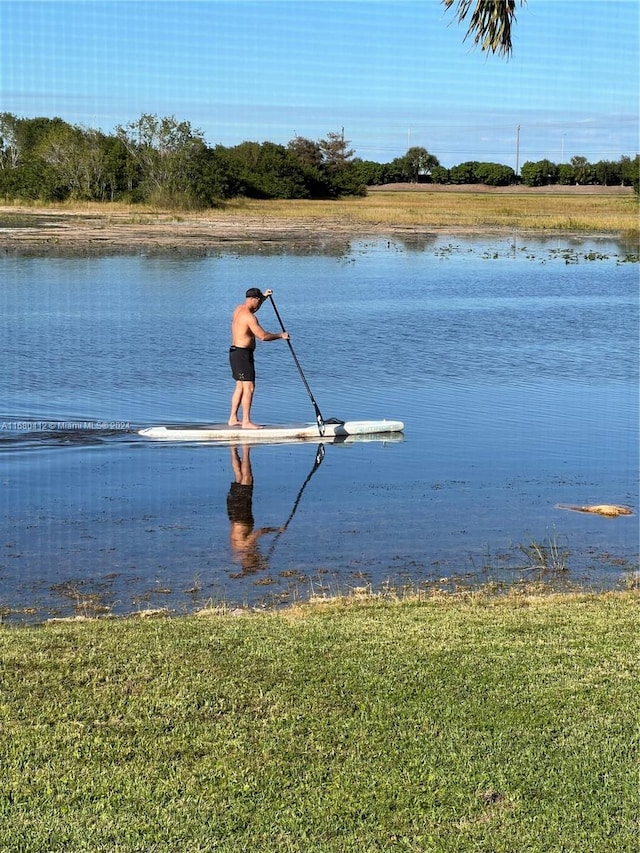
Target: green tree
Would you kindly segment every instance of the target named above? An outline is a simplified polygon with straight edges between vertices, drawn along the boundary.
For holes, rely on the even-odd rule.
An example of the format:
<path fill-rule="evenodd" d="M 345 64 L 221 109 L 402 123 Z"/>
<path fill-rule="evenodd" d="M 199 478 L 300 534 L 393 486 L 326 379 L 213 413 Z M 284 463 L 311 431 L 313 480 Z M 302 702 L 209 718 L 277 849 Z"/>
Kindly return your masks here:
<path fill-rule="evenodd" d="M 446 184 L 450 183 L 450 176 L 449 169 L 441 166 L 434 166 L 431 171 L 431 176 L 433 183 L 438 184 Z"/>
<path fill-rule="evenodd" d="M 118 136 L 98 134 L 98 140 L 103 152 L 103 182 L 101 188 L 101 198 L 106 200 L 113 201 L 124 196 L 130 188 L 130 177 L 128 168 L 129 164 L 126 148 Z"/>
<path fill-rule="evenodd" d="M 59 184 L 59 179 L 54 170 L 44 162 L 38 153 L 39 147 L 48 134 L 54 130 L 70 127 L 61 119 L 41 117 L 30 119 L 17 118 L 14 114 L 5 112 L 0 115 L 0 191 L 8 198 L 15 198 L 57 200 L 64 198 L 69 192 Z"/>
<path fill-rule="evenodd" d="M 557 183 L 560 185 L 567 186 L 575 184 L 575 172 L 573 166 L 570 164 L 559 164 L 557 168 Z"/>
<path fill-rule="evenodd" d="M 593 174 L 596 184 L 603 186 L 621 185 L 621 173 L 620 164 L 612 161 L 605 160 L 601 160 L 593 165 Z"/>
<path fill-rule="evenodd" d="M 387 164 L 355 158 L 352 164 L 353 172 L 360 184 L 371 186 L 381 185 L 391 182 L 389 165 Z"/>
<path fill-rule="evenodd" d="M 48 135 L 57 132 L 65 132 L 71 127 L 60 118 L 39 117 L 32 119 L 20 119 L 8 113 L 3 113 L 1 124 L 3 158 L 0 173 L 0 189 L 6 197 L 49 200 L 62 200 L 68 196 L 69 190 L 55 169 L 41 157 L 41 148 Z"/>
<path fill-rule="evenodd" d="M 511 37 L 512 25 L 515 19 L 516 0 L 441 0 L 447 10 L 455 5 L 455 16 L 460 23 L 464 22 L 471 12 L 465 40 L 472 35 L 475 44 L 480 46 L 481 50 L 504 55 L 508 57 L 512 52 L 512 41 Z M 520 6 L 526 5 L 526 0 L 520 0 Z"/>
<path fill-rule="evenodd" d="M 225 200 L 239 195 L 246 194 L 240 175 L 240 170 L 229 149 L 218 145 L 213 148 L 205 148 L 195 156 L 193 167 L 193 195 L 195 203 L 202 207 L 218 207 Z"/>
<path fill-rule="evenodd" d="M 327 188 L 330 196 L 337 197 L 344 195 L 361 195 L 366 193 L 366 188 L 359 181 L 353 166 L 354 149 L 349 148 L 350 142 L 345 139 L 344 132 L 339 133 L 331 132 L 323 139 L 319 140 L 318 144 L 322 155 L 322 170 L 325 176 Z"/>
<path fill-rule="evenodd" d="M 451 168 L 449 171 L 451 183 L 456 184 L 472 184 L 477 182 L 476 172 L 476 168 L 478 165 L 477 161 L 467 161 Z"/>
<path fill-rule="evenodd" d="M 421 176 L 425 177 L 431 174 L 432 170 L 439 166 L 439 162 L 435 155 L 430 154 L 426 148 L 419 146 L 413 146 L 402 156 L 394 159 L 389 165 L 389 169 L 392 176 L 392 180 L 396 182 L 412 182 L 417 183 Z"/>
<path fill-rule="evenodd" d="M 141 196 L 144 200 L 153 200 L 177 204 L 188 203 L 192 195 L 194 166 L 205 145 L 201 131 L 192 129 L 188 121 L 179 122 L 172 116 L 162 118 L 149 114 L 142 114 L 137 121 L 116 128 L 117 134 L 139 172 Z"/>
<path fill-rule="evenodd" d="M 403 158 L 406 164 L 406 168 L 412 182 L 417 183 L 421 176 L 427 176 L 433 168 L 439 165 L 439 161 L 435 155 L 430 154 L 426 148 L 418 146 L 414 146 L 409 148 Z"/>
<path fill-rule="evenodd" d="M 345 139 L 344 132 L 338 133 L 334 132 L 330 132 L 325 139 L 321 139 L 318 144 L 322 157 L 322 162 L 324 167 L 330 169 L 339 170 L 345 168 L 353 158 L 355 151 L 349 148 L 349 141 Z"/>
<path fill-rule="evenodd" d="M 17 168 L 20 160 L 20 149 L 18 140 L 19 134 L 19 119 L 14 115 L 8 112 L 0 113 L 0 170 Z"/>
<path fill-rule="evenodd" d="M 640 176 L 640 155 L 636 154 L 634 159 L 625 156 L 621 157 L 619 162 L 620 166 L 621 183 L 626 186 L 633 186 L 638 193 L 638 188 Z"/>
<path fill-rule="evenodd" d="M 393 159 L 389 165 L 390 181 L 402 183 L 410 181 L 410 173 L 408 164 L 404 155 Z"/>
<path fill-rule="evenodd" d="M 323 152 L 319 143 L 300 136 L 297 136 L 288 142 L 287 148 L 297 159 L 303 166 L 314 169 L 320 170 L 324 162 Z"/>
<path fill-rule="evenodd" d="M 523 185 L 531 187 L 540 186 L 541 184 L 541 180 L 537 164 L 533 161 L 525 161 L 520 168 L 520 179 Z"/>
<path fill-rule="evenodd" d="M 475 166 L 475 177 L 478 182 L 490 186 L 507 186 L 515 182 L 515 172 L 511 167 L 501 164 L 480 162 Z"/>
<path fill-rule="evenodd" d="M 55 177 L 47 167 L 40 161 L 27 161 L 14 168 L 0 170 L 0 194 L 8 200 L 16 199 L 52 201 L 64 199 L 65 195 L 61 188 L 56 185 Z"/>
<path fill-rule="evenodd" d="M 117 185 L 117 163 L 113 158 L 109 159 L 109 147 L 106 143 L 107 138 L 101 132 L 91 129 L 87 130 L 66 124 L 56 124 L 49 129 L 37 147 L 35 152 L 57 177 L 57 182 L 67 195 L 77 199 L 88 200 L 102 200 L 115 197 Z M 116 153 L 113 147 L 111 153 Z"/>
<path fill-rule="evenodd" d="M 593 183 L 594 175 L 593 168 L 586 158 L 582 156 L 573 156 L 570 162 L 574 170 L 575 180 L 576 184 L 589 184 Z"/>
<path fill-rule="evenodd" d="M 536 187 L 551 185 L 557 183 L 558 173 L 558 167 L 546 158 L 538 162 L 527 161 L 522 165 L 520 176 L 522 183 L 527 186 Z"/>
<path fill-rule="evenodd" d="M 286 147 L 272 142 L 259 143 L 254 141 L 246 141 L 228 151 L 237 166 L 244 193 L 251 197 L 262 198 L 307 198 L 310 194 L 305 184 L 303 172 L 297 159 Z"/>
<path fill-rule="evenodd" d="M 68 127 L 67 123 L 58 117 L 51 119 L 47 117 L 37 117 L 30 119 L 16 119 L 14 131 L 14 138 L 19 157 L 26 159 L 31 155 L 45 137 L 52 129 L 57 128 Z"/>
<path fill-rule="evenodd" d="M 323 152 L 318 142 L 297 135 L 288 143 L 287 148 L 298 163 L 302 172 L 307 190 L 311 198 L 325 198 L 331 196 L 331 183 L 325 169 Z"/>

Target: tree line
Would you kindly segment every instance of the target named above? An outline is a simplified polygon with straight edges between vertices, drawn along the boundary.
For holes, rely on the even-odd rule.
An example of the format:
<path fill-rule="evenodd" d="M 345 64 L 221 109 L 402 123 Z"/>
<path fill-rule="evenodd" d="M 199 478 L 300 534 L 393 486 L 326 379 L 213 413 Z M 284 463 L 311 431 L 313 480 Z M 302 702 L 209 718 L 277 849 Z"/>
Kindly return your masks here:
<path fill-rule="evenodd" d="M 213 207 L 232 197 L 273 198 L 334 198 L 366 192 L 353 168 L 353 151 L 342 133 L 330 133 L 318 142 L 296 136 L 285 146 L 269 142 L 246 141 L 232 147 L 206 145 L 201 131 L 193 129 L 189 122 L 147 114 L 126 125 L 118 125 L 113 135 L 72 125 L 59 118 L 19 118 L 9 112 L 0 115 L 0 193 L 5 199 L 123 201 L 187 207 Z"/>
<path fill-rule="evenodd" d="M 207 146 L 201 131 L 193 129 L 189 122 L 147 114 L 125 125 L 118 125 L 112 135 L 70 124 L 59 118 L 22 118 L 0 112 L 0 195 L 9 200 L 63 201 L 67 199 L 94 201 L 125 201 L 186 208 L 215 207 L 234 197 L 273 199 L 327 199 L 366 194 L 367 186 L 395 183 L 422 182 L 500 186 L 521 182 L 529 186 L 586 183 L 638 186 L 639 155 L 591 164 L 581 157 L 574 157 L 569 164 L 554 164 L 547 160 L 524 163 L 519 177 L 508 165 L 471 161 L 446 169 L 426 148 L 415 146 L 388 164 L 358 159 L 341 132 L 331 132 L 317 142 L 297 135 L 285 145 L 268 142 L 245 141 L 235 146 Z"/>
<path fill-rule="evenodd" d="M 406 154 L 388 164 L 383 164 L 367 161 L 354 161 L 354 165 L 362 181 L 367 185 L 374 185 L 395 182 L 424 182 L 438 184 L 482 184 L 493 187 L 520 184 L 531 187 L 554 185 L 564 186 L 575 185 L 633 186 L 637 193 L 640 174 L 640 156 L 636 154 L 634 158 L 624 156 L 616 161 L 601 160 L 594 164 L 580 156 L 572 157 L 569 163 L 555 164 L 547 159 L 524 162 L 518 176 L 510 166 L 489 162 L 467 161 L 450 168 L 442 167 L 436 158 L 423 148 L 415 147 L 409 149 Z"/>

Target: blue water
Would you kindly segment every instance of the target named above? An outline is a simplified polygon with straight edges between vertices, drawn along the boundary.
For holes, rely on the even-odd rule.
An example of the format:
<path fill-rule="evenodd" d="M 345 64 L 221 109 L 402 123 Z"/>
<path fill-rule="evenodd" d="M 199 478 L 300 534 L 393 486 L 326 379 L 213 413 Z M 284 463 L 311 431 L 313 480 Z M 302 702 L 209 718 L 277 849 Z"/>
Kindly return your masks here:
<path fill-rule="evenodd" d="M 306 255 L 290 252 L 222 253 L 198 258 L 134 255 L 99 258 L 3 258 L 0 262 L 0 344 L 3 368 L 0 404 L 0 612 L 12 620 L 101 611 L 123 613 L 157 606 L 180 612 L 220 601 L 230 606 L 271 604 L 362 587 L 454 588 L 477 583 L 513 584 L 525 581 L 609 588 L 630 582 L 638 563 L 638 515 L 613 519 L 558 510 L 556 504 L 617 503 L 638 508 L 638 268 L 613 241 L 514 241 L 438 238 L 421 245 L 383 240 L 352 242 L 340 252 Z M 148 443 L 135 433 L 143 425 L 226 421 L 232 387 L 227 360 L 230 313 L 249 286 L 271 287 L 305 376 L 326 419 L 398 418 L 406 422 L 403 441 L 325 445 L 321 464 L 316 464 L 317 443 L 253 447 L 248 453 L 252 471 L 254 532 L 266 527 L 245 563 L 231 549 L 227 496 L 233 476 L 232 447 Z M 264 422 L 314 420 L 314 412 L 287 345 L 281 341 L 259 344 L 254 419 Z M 535 567 L 529 554 L 533 542 L 563 551 L 561 566 Z M 279 331 L 278 320 L 267 302 L 258 315 L 265 329 Z"/>

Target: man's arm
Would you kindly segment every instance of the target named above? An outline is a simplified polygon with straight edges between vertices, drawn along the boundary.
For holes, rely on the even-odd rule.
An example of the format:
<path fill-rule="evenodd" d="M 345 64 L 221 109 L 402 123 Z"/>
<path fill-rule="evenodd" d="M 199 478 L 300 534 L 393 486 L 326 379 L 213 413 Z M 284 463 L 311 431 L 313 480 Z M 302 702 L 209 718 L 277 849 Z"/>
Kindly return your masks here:
<path fill-rule="evenodd" d="M 256 337 L 262 341 L 271 341 L 280 339 L 287 340 L 289 339 L 289 332 L 273 333 L 264 330 L 255 316 L 256 315 L 251 314 L 248 322 L 249 329 Z"/>

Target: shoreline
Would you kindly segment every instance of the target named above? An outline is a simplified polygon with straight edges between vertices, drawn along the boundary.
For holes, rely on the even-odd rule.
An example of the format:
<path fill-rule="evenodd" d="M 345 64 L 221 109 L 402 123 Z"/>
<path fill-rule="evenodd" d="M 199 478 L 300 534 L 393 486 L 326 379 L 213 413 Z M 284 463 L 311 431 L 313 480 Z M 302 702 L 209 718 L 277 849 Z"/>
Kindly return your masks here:
<path fill-rule="evenodd" d="M 403 607 L 424 606 L 477 609 L 502 607 L 506 609 L 576 602 L 601 601 L 640 600 L 640 590 L 637 583 L 609 588 L 597 588 L 576 585 L 563 588 L 546 583 L 530 582 L 515 586 L 496 587 L 489 583 L 452 591 L 435 588 L 408 592 L 395 590 L 375 590 L 368 587 L 355 587 L 350 593 L 322 595 L 309 594 L 306 598 L 275 605 L 259 604 L 251 605 L 227 602 L 210 603 L 187 610 L 161 606 L 118 612 L 92 601 L 79 602 L 68 615 L 54 615 L 8 608 L 1 613 L 0 626 L 13 629 L 30 630 L 49 625 L 95 623 L 123 624 L 153 620 L 183 621 L 216 618 L 226 619 L 270 617 L 281 618 L 299 618 L 332 610 L 344 613 L 365 607 L 386 610 Z"/>
<path fill-rule="evenodd" d="M 520 229 L 516 227 L 481 226 L 439 226 L 371 224 L 321 218 L 300 220 L 244 215 L 203 220 L 194 219 L 141 224 L 111 222 L 107 224 L 98 223 L 70 214 L 49 214 L 51 221 L 36 228 L 32 226 L 0 229 L 0 250 L 6 255 L 44 256 L 77 255 L 98 257 L 120 254 L 176 254 L 205 256 L 231 249 L 261 251 L 288 247 L 293 253 L 325 252 L 334 247 L 343 247 L 352 240 L 382 239 L 393 240 L 433 240 L 444 235 L 455 237 L 482 237 L 498 239 L 512 239 L 515 233 L 520 239 L 554 239 L 559 238 L 625 241 L 618 232 Z"/>
<path fill-rule="evenodd" d="M 200 254 L 236 247 L 255 247 L 265 244 L 290 244 L 311 249 L 327 243 L 344 243 L 348 239 L 421 234 L 429 233 L 422 227 L 396 229 L 388 226 L 375 226 L 336 219 L 288 219 L 238 213 L 174 218 L 169 215 L 158 214 L 155 221 L 133 223 L 129 214 L 107 214 L 103 217 L 53 210 L 35 209 L 27 213 L 21 210 L 18 216 L 32 216 L 39 224 L 0 229 L 0 246 L 5 253 L 54 255 L 63 252 L 80 252 L 87 255 L 105 255 L 126 252 L 176 252 Z M 16 214 L 9 208 L 0 208 L 0 214 Z M 150 219 L 152 215 L 142 214 Z"/>
<path fill-rule="evenodd" d="M 132 222 L 130 213 L 107 213 L 103 215 L 45 208 L 19 209 L 0 207 L 0 216 L 32 219 L 33 224 L 20 224 L 0 229 L 0 246 L 5 253 L 30 253 L 55 254 L 61 252 L 80 251 L 84 254 L 107 254 L 144 251 L 176 251 L 202 253 L 231 247 L 256 246 L 263 244 L 293 244 L 302 248 L 368 238 L 409 238 L 435 236 L 443 234 L 510 236 L 515 229 L 506 227 L 481 227 L 375 224 L 335 217 L 288 218 L 240 213 L 212 213 L 174 217 L 169 214 L 141 214 L 140 218 L 156 221 Z M 520 233 L 537 234 L 535 230 Z"/>
<path fill-rule="evenodd" d="M 463 224 L 420 222 L 366 221 L 350 214 L 347 207 L 315 213 L 311 208 L 302 215 L 294 211 L 289 215 L 266 211 L 247 211 L 237 207 L 199 212 L 162 211 L 105 205 L 14 206 L 9 204 L 0 205 L 0 251 L 7 255 L 51 256 L 74 254 L 85 256 L 104 256 L 126 253 L 172 253 L 201 256 L 230 249 L 258 250 L 290 248 L 293 252 L 327 251 L 353 240 L 374 239 L 426 240 L 449 234 L 455 237 L 470 236 L 535 238 L 556 237 L 625 240 L 624 235 L 618 230 L 593 230 L 520 227 L 516 224 L 503 225 Z M 431 185 L 403 186 L 402 192 L 413 192 L 424 198 L 427 187 L 434 194 L 486 196 L 550 195 L 547 189 L 505 192 L 510 188 L 438 187 Z M 605 195 L 629 195 L 628 188 L 607 188 L 575 187 L 557 195 Z M 399 191 L 396 185 L 374 188 L 369 197 L 371 201 Z"/>

